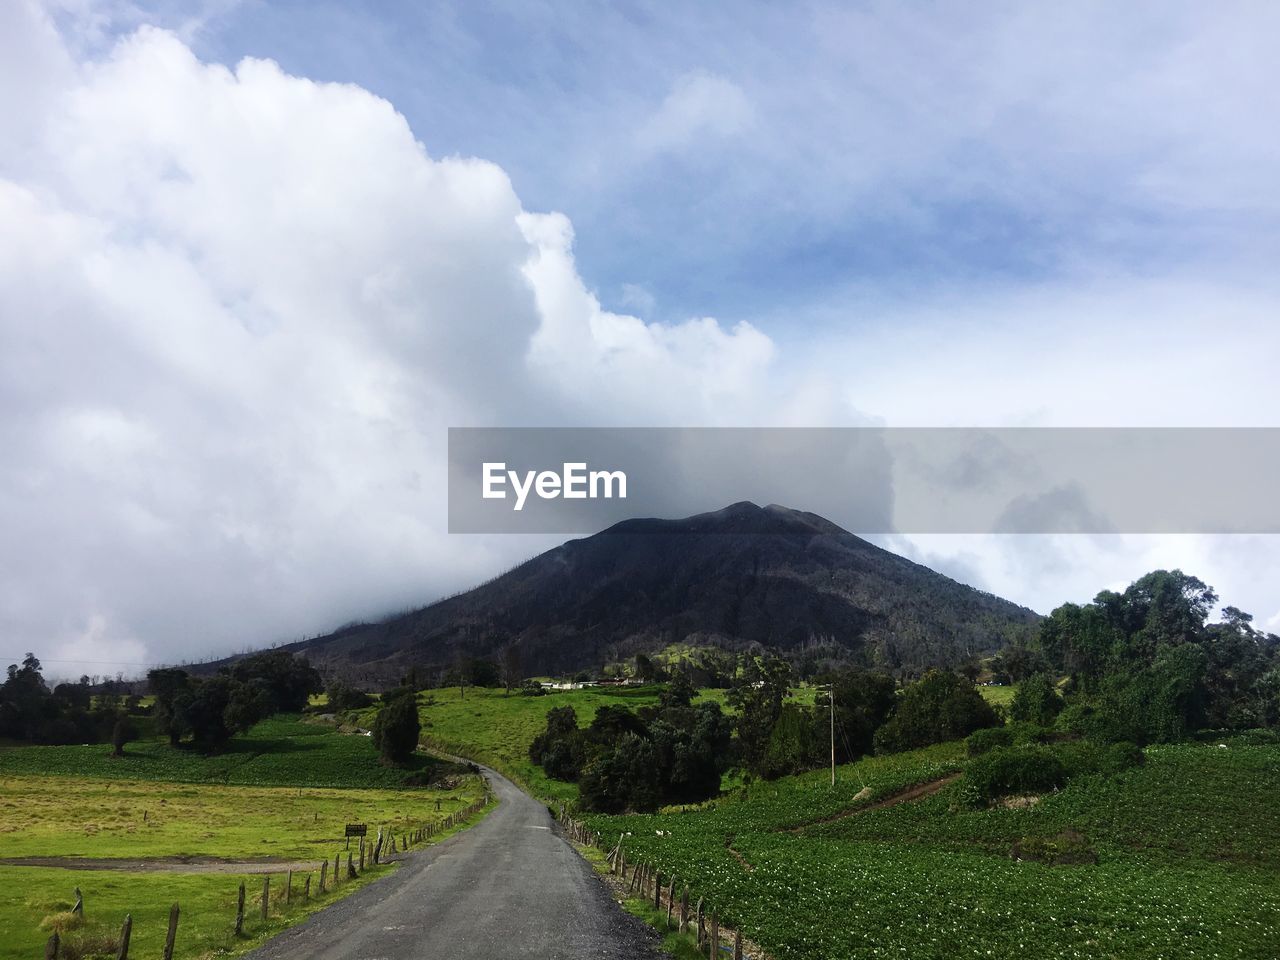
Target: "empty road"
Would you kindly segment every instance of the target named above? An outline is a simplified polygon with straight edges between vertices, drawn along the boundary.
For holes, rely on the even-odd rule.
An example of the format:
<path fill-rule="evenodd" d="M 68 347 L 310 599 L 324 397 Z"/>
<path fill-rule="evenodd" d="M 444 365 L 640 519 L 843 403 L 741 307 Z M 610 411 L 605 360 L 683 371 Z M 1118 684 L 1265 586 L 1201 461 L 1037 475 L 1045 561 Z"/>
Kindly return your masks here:
<path fill-rule="evenodd" d="M 546 808 L 494 771 L 484 771 L 500 804 L 478 824 L 437 844 L 409 855 L 396 871 L 315 914 L 247 955 L 251 960 L 507 960 L 511 958 L 649 960 L 666 957 L 653 930 L 623 911 L 585 862 L 559 834 Z"/>

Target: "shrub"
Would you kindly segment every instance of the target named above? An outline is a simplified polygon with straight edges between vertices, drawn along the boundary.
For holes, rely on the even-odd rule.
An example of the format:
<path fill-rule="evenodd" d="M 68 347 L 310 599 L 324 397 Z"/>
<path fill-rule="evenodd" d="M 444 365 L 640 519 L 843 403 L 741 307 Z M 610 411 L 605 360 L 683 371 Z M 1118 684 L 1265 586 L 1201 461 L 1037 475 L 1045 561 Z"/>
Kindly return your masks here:
<path fill-rule="evenodd" d="M 992 727 L 978 730 L 966 737 L 966 746 L 969 757 L 975 757 L 980 756 L 997 747 L 1007 747 L 1013 745 L 1013 738 L 1012 731 L 1004 727 Z"/>
<path fill-rule="evenodd" d="M 1106 748 L 1102 759 L 1101 772 L 1107 775 L 1113 775 L 1141 765 L 1145 762 L 1145 756 L 1142 750 L 1136 743 L 1124 741 L 1111 744 Z"/>
<path fill-rule="evenodd" d="M 965 795 L 972 803 L 989 802 L 1003 796 L 1045 793 L 1060 787 L 1067 781 L 1067 770 L 1061 759 L 1049 748 L 1037 746 L 1023 747 L 997 747 L 970 762 L 965 777 Z"/>

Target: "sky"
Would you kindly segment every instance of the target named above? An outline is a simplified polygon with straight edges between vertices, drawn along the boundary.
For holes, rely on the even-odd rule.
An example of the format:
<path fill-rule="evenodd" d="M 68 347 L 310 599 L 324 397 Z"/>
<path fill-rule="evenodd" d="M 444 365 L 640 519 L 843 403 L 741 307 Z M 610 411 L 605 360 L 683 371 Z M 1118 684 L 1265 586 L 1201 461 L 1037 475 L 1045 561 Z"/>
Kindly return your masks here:
<path fill-rule="evenodd" d="M 447 426 L 1278 426 L 1280 128 L 1272 102 L 1280 69 L 1269 43 L 1280 23 L 1275 4 L 651 4 L 16 0 L 0 6 L 0 645 L 0 660 L 35 650 L 53 672 L 105 674 L 260 647 L 421 604 L 476 583 L 554 543 L 556 538 L 449 536 L 443 507 Z M 1154 567 L 1182 567 L 1280 631 L 1280 538 L 1273 536 L 909 536 L 876 541 L 967 582 L 1045 611 L 1127 583 Z"/>

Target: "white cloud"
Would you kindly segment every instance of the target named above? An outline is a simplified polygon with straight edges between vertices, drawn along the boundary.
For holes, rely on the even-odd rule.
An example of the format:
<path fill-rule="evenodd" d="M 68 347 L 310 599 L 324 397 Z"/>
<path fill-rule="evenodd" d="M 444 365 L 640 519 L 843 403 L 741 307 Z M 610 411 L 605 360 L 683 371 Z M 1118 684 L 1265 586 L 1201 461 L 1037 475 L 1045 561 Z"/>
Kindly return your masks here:
<path fill-rule="evenodd" d="M 705 72 L 695 72 L 679 76 L 660 106 L 639 128 L 637 138 L 642 152 L 655 154 L 697 147 L 702 140 L 730 138 L 745 132 L 753 124 L 754 114 L 752 105 L 742 88 L 725 77 Z"/>
<path fill-rule="evenodd" d="M 607 419 L 644 415 L 655 392 L 670 398 L 667 415 L 729 407 L 772 361 L 769 338 L 743 323 L 727 331 L 708 318 L 662 327 L 602 310 L 574 270 L 567 219 L 525 212 L 502 169 L 467 158 L 433 159 L 390 104 L 355 86 L 313 83 L 258 59 L 231 68 L 200 62 L 174 34 L 144 28 L 120 41 L 105 58 L 64 69 L 65 51 L 25 65 L 47 97 L 39 130 L 30 116 L 5 117 L 3 135 L 25 137 L 39 163 L 0 162 L 0 410 L 6 457 L 0 469 L 0 625 L 12 644 L 54 649 L 89 662 L 112 650 L 129 662 L 204 655 L 319 631 L 357 615 L 373 615 L 467 585 L 530 544 L 448 539 L 444 532 L 443 449 L 447 425 L 552 421 L 569 409 Z M 26 6 L 21 27 L 43 43 L 51 34 L 47 21 Z"/>

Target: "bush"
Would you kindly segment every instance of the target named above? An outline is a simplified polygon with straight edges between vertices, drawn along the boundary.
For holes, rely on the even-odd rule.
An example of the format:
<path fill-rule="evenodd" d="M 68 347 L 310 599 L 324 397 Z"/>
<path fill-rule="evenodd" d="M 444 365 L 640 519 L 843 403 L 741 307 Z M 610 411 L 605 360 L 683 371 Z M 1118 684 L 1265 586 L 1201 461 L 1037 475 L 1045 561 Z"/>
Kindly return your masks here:
<path fill-rule="evenodd" d="M 1110 745 L 1106 748 L 1102 758 L 1101 773 L 1108 775 L 1113 775 L 1141 765 L 1145 762 L 1145 756 L 1142 749 L 1136 744 L 1131 742 L 1121 741 Z"/>
<path fill-rule="evenodd" d="M 1006 796 L 1044 793 L 1061 787 L 1067 781 L 1067 770 L 1061 759 L 1049 748 L 1037 746 L 1023 747 L 997 747 L 971 762 L 965 774 L 964 794 L 971 803 L 984 803 Z"/>
<path fill-rule="evenodd" d="M 966 746 L 969 757 L 975 757 L 980 756 L 997 747 L 1007 747 L 1013 745 L 1013 736 L 1011 731 L 1004 727 L 992 727 L 978 730 L 966 737 Z"/>
<path fill-rule="evenodd" d="M 1046 743 L 1055 738 L 1053 731 L 1035 723 L 1024 721 L 1019 721 L 1008 724 L 1008 729 L 1012 738 L 1013 745 L 1024 745 Z"/>

